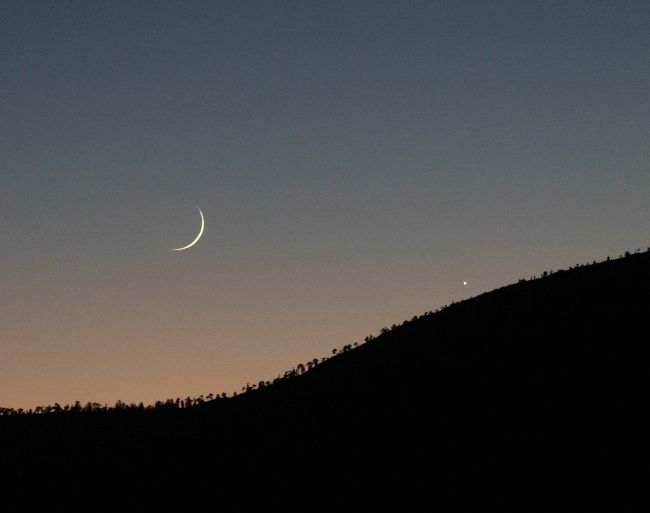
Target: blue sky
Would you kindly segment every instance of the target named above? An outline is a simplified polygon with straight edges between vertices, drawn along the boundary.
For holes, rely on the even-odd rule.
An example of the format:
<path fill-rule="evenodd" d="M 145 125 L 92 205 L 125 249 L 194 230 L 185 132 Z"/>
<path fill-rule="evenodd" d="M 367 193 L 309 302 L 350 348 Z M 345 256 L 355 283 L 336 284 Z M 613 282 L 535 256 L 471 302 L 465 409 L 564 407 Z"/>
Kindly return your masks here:
<path fill-rule="evenodd" d="M 560 268 L 649 245 L 650 183 L 650 5 L 646 2 L 559 2 L 115 2 L 6 2 L 0 20 L 0 231 L 3 241 L 0 277 L 6 292 L 0 300 L 0 404 L 11 407 L 79 400 L 144 400 L 238 389 L 247 381 L 263 379 L 420 312 L 553 268 Z M 205 237 L 189 252 L 178 254 L 167 249 L 189 241 L 198 228 L 197 205 L 206 215 Z"/>

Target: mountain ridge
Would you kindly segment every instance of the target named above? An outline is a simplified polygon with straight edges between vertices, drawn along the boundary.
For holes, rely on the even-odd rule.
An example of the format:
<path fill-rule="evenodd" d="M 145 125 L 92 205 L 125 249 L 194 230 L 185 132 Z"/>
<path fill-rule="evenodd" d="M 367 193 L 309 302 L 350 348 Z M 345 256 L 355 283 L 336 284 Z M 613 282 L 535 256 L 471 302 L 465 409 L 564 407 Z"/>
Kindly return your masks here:
<path fill-rule="evenodd" d="M 553 504 L 584 506 L 624 500 L 645 489 L 639 479 L 648 468 L 647 404 L 650 388 L 646 322 L 650 297 L 650 252 L 553 273 L 502 287 L 408 321 L 305 372 L 227 400 L 211 401 L 186 409 L 55 414 L 1 417 L 0 463 L 3 493 L 28 498 L 36 487 L 53 493 L 67 482 L 75 482 L 91 496 L 137 480 L 139 488 L 128 493 L 135 501 L 164 490 L 198 486 L 204 495 L 224 501 L 242 499 L 241 487 L 281 503 L 288 497 L 322 497 L 323 510 L 330 510 L 343 493 L 357 509 L 370 510 L 394 499 L 404 506 L 420 502 L 447 507 L 490 509 L 517 504 L 529 510 L 547 509 Z M 338 486 L 325 498 L 319 490 L 334 479 Z"/>

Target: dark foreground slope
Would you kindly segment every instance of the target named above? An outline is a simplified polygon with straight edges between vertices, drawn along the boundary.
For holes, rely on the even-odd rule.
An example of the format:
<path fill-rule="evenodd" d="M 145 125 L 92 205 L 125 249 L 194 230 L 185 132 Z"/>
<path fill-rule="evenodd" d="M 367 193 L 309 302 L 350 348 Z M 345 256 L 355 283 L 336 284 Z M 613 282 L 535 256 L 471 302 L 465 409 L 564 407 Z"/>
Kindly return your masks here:
<path fill-rule="evenodd" d="M 371 342 L 328 361 L 300 376 L 237 398 L 209 403 L 187 410 L 0 417 L 0 484 L 5 501 L 49 497 L 52 509 L 71 511 L 69 501 L 93 511 L 117 501 L 119 511 L 138 511 L 138 501 L 177 509 L 176 503 L 207 499 L 216 511 L 252 510 L 262 500 L 266 509 L 347 511 L 368 510 L 397 501 L 399 511 L 412 511 L 408 504 L 424 501 L 424 509 L 494 510 L 503 508 L 566 510 L 609 502 L 619 505 L 644 495 L 648 473 L 650 364 L 648 313 L 650 304 L 650 254 L 645 253 L 499 289 L 398 327 Z"/>

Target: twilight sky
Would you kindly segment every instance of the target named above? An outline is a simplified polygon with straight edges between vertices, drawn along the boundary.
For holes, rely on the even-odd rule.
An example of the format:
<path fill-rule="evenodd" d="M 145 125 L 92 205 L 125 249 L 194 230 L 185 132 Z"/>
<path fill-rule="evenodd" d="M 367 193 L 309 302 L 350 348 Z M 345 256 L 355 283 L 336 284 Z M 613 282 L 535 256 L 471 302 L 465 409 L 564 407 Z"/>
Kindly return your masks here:
<path fill-rule="evenodd" d="M 650 2 L 559 1 L 529 2 L 315 2 L 2 2 L 0 23 L 0 407 L 30 407 L 45 403 L 143 401 L 240 389 L 245 382 L 272 378 L 290 367 L 428 310 L 532 275 L 650 245 Z M 190 242 L 199 228 L 198 205 L 207 218 L 204 238 L 193 248 L 179 254 L 168 249 Z"/>

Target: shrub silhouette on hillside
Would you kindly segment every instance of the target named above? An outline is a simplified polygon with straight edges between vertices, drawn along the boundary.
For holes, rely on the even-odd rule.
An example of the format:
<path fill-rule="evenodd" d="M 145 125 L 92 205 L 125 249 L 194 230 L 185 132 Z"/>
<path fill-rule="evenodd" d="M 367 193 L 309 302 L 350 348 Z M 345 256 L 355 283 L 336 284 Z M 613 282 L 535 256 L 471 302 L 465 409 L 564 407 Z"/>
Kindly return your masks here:
<path fill-rule="evenodd" d="M 77 401 L 71 405 L 67 404 L 40 405 L 30 409 L 18 408 L 0 407 L 0 416 L 31 415 L 71 413 L 75 414 L 117 411 L 124 412 L 137 412 L 155 410 L 163 410 L 186 409 L 201 405 L 206 402 L 229 399 L 227 392 L 215 393 L 211 392 L 206 395 L 201 395 L 194 398 L 190 397 L 160 400 L 151 405 L 145 405 L 141 402 L 126 403 L 119 400 L 112 406 L 95 402 L 88 402 L 84 405 Z M 256 384 L 248 383 L 240 388 L 244 394 L 276 385 L 309 372 L 330 358 L 325 357 L 311 359 L 306 364 L 300 363 L 272 380 L 261 380 Z M 384 336 L 399 328 L 444 310 L 457 303 L 453 302 L 431 311 L 426 311 L 421 315 L 416 315 L 399 325 L 393 324 L 390 328 L 386 327 L 380 329 L 379 336 Z M 360 346 L 375 341 L 376 337 L 372 335 L 367 335 L 362 343 L 346 344 L 339 348 L 332 348 L 331 357 L 339 356 Z M 562 270 L 551 270 L 542 272 L 539 279 L 546 279 L 556 274 L 566 272 Z M 630 251 L 626 251 L 618 259 L 627 259 L 633 255 Z M 536 275 L 529 280 L 519 279 L 519 284 L 538 279 Z M 585 266 L 578 264 L 569 268 L 571 271 Z M 603 262 L 612 262 L 611 257 L 607 256 Z M 634 254 L 640 254 L 642 249 L 636 248 Z M 237 392 L 232 392 L 231 397 L 237 397 Z M 645 252 L 650 254 L 650 247 Z M 591 265 L 596 265 L 595 259 Z"/>

